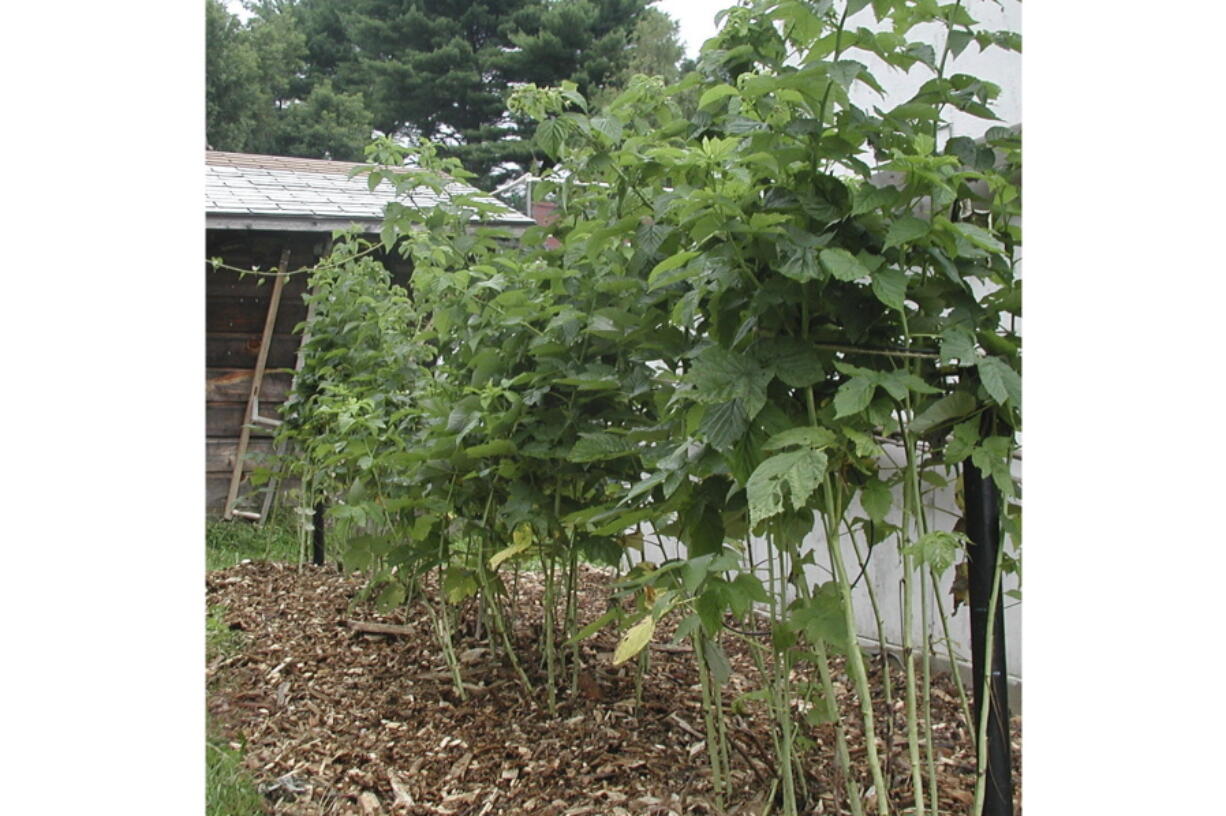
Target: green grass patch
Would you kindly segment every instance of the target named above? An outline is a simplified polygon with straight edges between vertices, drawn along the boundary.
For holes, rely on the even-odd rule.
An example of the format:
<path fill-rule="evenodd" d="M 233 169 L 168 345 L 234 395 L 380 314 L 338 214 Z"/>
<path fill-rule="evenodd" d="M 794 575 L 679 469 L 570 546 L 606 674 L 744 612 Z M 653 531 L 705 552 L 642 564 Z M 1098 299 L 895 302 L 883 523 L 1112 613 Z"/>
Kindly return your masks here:
<path fill-rule="evenodd" d="M 299 535 L 296 521 L 289 513 L 276 514 L 260 526 L 250 521 L 236 518 L 231 520 L 211 519 L 206 523 L 206 569 L 211 571 L 236 565 L 245 559 L 257 560 L 297 562 L 300 550 Z"/>
<path fill-rule="evenodd" d="M 220 604 L 210 607 L 206 619 L 206 661 L 211 661 L 219 657 L 228 657 L 237 651 L 242 643 L 242 633 L 231 629 L 224 619 L 226 607 Z"/>
<path fill-rule="evenodd" d="M 206 741 L 206 816 L 258 816 L 265 813 L 264 803 L 243 763 L 243 752 L 218 733 L 210 721 Z M 242 646 L 242 633 L 231 629 L 224 620 L 226 608 L 220 604 L 210 608 L 206 620 L 206 657 L 208 661 L 228 657 L 237 652 Z"/>
<path fill-rule="evenodd" d="M 244 767 L 242 751 L 234 748 L 224 739 L 211 735 L 206 742 L 206 816 L 258 816 L 265 813 L 264 800 L 257 791 L 254 783 Z"/>

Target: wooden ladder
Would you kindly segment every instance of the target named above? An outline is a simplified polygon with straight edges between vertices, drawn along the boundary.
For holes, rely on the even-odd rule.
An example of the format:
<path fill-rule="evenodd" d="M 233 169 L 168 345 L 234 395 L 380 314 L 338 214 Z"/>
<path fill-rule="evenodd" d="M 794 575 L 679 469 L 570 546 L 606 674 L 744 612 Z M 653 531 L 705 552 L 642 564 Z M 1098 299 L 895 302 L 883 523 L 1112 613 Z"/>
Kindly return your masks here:
<path fill-rule="evenodd" d="M 282 252 L 279 266 L 275 277 L 261 342 L 255 366 L 243 424 L 241 430 L 224 511 L 223 518 L 240 517 L 258 522 L 262 522 L 270 506 L 272 490 L 270 490 L 259 513 L 235 509 L 251 431 L 253 425 L 278 426 L 281 421 L 259 415 L 259 399 L 269 351 L 271 346 L 277 315 L 286 278 L 291 250 L 287 247 Z"/>

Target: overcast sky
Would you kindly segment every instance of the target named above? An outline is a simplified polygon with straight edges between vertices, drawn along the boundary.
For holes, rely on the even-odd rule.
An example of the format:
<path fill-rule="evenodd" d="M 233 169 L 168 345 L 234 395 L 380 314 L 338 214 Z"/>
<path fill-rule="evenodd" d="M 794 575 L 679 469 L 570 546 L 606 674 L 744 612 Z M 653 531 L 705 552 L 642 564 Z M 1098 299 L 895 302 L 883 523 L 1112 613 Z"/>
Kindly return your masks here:
<path fill-rule="evenodd" d="M 734 0 L 658 0 L 655 6 L 679 22 L 681 40 L 686 49 L 686 55 L 692 58 L 696 57 L 703 42 L 715 34 L 717 29 L 714 23 L 714 16 L 721 10 L 734 4 Z"/>

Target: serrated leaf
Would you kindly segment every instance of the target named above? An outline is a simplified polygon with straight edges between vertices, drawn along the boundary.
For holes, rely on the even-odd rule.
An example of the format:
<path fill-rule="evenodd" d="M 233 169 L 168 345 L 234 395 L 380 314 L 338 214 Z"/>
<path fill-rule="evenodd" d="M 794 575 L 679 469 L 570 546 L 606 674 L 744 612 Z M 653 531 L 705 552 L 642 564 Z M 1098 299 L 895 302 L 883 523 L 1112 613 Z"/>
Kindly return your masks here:
<path fill-rule="evenodd" d="M 568 461 L 582 463 L 609 460 L 634 453 L 634 446 L 623 436 L 602 432 L 582 433 L 567 457 Z"/>
<path fill-rule="evenodd" d="M 763 450 L 770 451 L 795 446 L 801 446 L 816 450 L 821 450 L 834 444 L 836 440 L 835 434 L 827 429 L 813 426 L 803 426 L 789 429 L 774 435 L 762 446 Z"/>
<path fill-rule="evenodd" d="M 852 215 L 859 215 L 883 207 L 888 207 L 894 204 L 900 196 L 899 191 L 894 186 L 877 187 L 867 184 L 862 186 L 855 192 L 854 203 L 852 211 Z"/>
<path fill-rule="evenodd" d="M 954 57 L 958 56 L 974 38 L 971 32 L 964 30 L 952 30 L 948 32 L 947 46 Z"/>
<path fill-rule="evenodd" d="M 856 376 L 841 385 L 835 396 L 834 403 L 837 419 L 861 412 L 870 404 L 876 388 L 876 383 L 868 377 Z"/>
<path fill-rule="evenodd" d="M 913 557 L 920 563 L 929 566 L 939 578 L 954 563 L 965 545 L 965 538 L 957 534 L 943 531 L 930 531 L 904 549 L 905 552 Z"/>
<path fill-rule="evenodd" d="M 503 456 L 515 454 L 518 448 L 512 441 L 505 439 L 497 439 L 489 442 L 469 447 L 464 449 L 463 453 L 468 456 L 474 458 L 478 458 L 492 456 Z"/>
<path fill-rule="evenodd" d="M 901 270 L 890 266 L 878 270 L 872 274 L 872 290 L 877 298 L 884 304 L 894 309 L 903 310 L 907 284 L 906 274 Z"/>
<path fill-rule="evenodd" d="M 791 507 L 798 510 L 804 507 L 806 501 L 819 485 L 826 473 L 827 457 L 823 452 L 806 449 L 799 451 L 775 455 L 763 461 L 753 472 L 746 483 L 747 501 L 750 513 L 751 525 L 755 527 L 762 521 L 784 512 L 784 485 L 788 490 L 788 496 Z"/>
<path fill-rule="evenodd" d="M 964 391 L 957 391 L 938 400 L 913 419 L 909 426 L 911 432 L 918 435 L 923 435 L 944 424 L 961 419 L 977 408 L 977 402 L 972 394 Z"/>
<path fill-rule="evenodd" d="M 455 605 L 469 597 L 475 596 L 478 590 L 478 585 L 474 575 L 468 570 L 452 564 L 447 570 L 444 577 L 442 589 L 447 602 Z"/>
<path fill-rule="evenodd" d="M 703 642 L 703 653 L 709 670 L 717 688 L 726 684 L 732 673 L 732 668 L 727 656 L 719 643 L 708 639 Z"/>
<path fill-rule="evenodd" d="M 990 252 L 1003 253 L 1005 249 L 1002 243 L 988 231 L 974 224 L 967 222 L 955 222 L 950 225 L 951 229 L 960 235 L 973 245 Z"/>
<path fill-rule="evenodd" d="M 702 595 L 695 599 L 694 606 L 695 612 L 699 618 L 703 630 L 709 635 L 715 635 L 722 627 L 724 604 L 723 594 L 718 586 L 710 586 Z"/>
<path fill-rule="evenodd" d="M 904 216 L 892 222 L 887 232 L 884 245 L 886 249 L 915 241 L 927 235 L 930 230 L 930 225 L 927 221 L 911 216 Z"/>
<path fill-rule="evenodd" d="M 975 336 L 968 330 L 960 327 L 949 327 L 942 332 L 939 353 L 942 361 L 950 361 L 957 360 L 960 365 L 966 366 L 977 360 Z"/>
<path fill-rule="evenodd" d="M 944 456 L 946 464 L 955 464 L 970 455 L 979 439 L 978 424 L 974 419 L 959 424 L 954 427 L 951 438 L 946 447 Z"/>
<path fill-rule="evenodd" d="M 825 643 L 840 653 L 846 653 L 850 643 L 840 590 L 836 582 L 829 581 L 817 588 L 812 597 L 794 612 L 793 619 L 811 641 Z"/>
<path fill-rule="evenodd" d="M 812 345 L 798 338 L 786 336 L 778 336 L 764 339 L 759 347 L 758 356 L 762 359 L 769 360 L 776 376 L 785 384 L 794 388 L 804 388 L 821 381 L 826 374 L 817 351 Z"/>
<path fill-rule="evenodd" d="M 821 251 L 820 256 L 821 263 L 832 276 L 839 280 L 850 282 L 869 275 L 869 270 L 853 255 L 848 251 L 841 248 L 829 248 Z"/>
<path fill-rule="evenodd" d="M 891 489 L 883 482 L 875 478 L 868 481 L 862 489 L 860 496 L 860 504 L 873 522 L 879 524 L 883 522 L 891 507 L 893 499 Z"/>
<path fill-rule="evenodd" d="M 735 399 L 740 400 L 748 419 L 755 417 L 765 404 L 767 386 L 774 375 L 770 367 L 762 365 L 755 357 L 730 351 L 716 345 L 707 347 L 695 360 L 692 369 L 685 377 L 685 381 L 695 387 L 691 395 L 695 401 L 706 404 L 722 403 Z"/>
<path fill-rule="evenodd" d="M 615 117 L 606 115 L 606 116 L 593 117 L 590 121 L 592 128 L 606 136 L 612 141 L 616 142 L 621 138 L 623 130 L 623 123 Z"/>
<path fill-rule="evenodd" d="M 707 406 L 698 428 L 698 434 L 703 438 L 717 451 L 722 453 L 731 449 L 741 438 L 748 428 L 749 420 L 739 399 L 713 406 Z"/>
<path fill-rule="evenodd" d="M 699 255 L 699 251 L 684 251 L 675 254 L 658 263 L 651 271 L 648 278 L 648 289 L 655 289 L 683 279 L 688 273 L 680 269 L 688 262 Z M 676 270 L 680 270 L 674 275 L 667 274 Z"/>
<path fill-rule="evenodd" d="M 616 647 L 613 658 L 612 665 L 616 666 L 624 663 L 639 653 L 650 642 L 655 630 L 656 621 L 652 615 L 648 615 L 626 631 Z"/>
<path fill-rule="evenodd" d="M 740 93 L 736 88 L 728 84 L 721 84 L 713 87 L 704 92 L 699 100 L 699 109 L 704 109 L 718 101 L 730 96 L 735 96 Z"/>
<path fill-rule="evenodd" d="M 1021 382 L 1017 372 L 1002 359 L 995 357 L 985 357 L 977 360 L 977 368 L 981 381 L 991 397 L 999 404 L 1003 405 L 1011 399 L 1015 406 L 1020 406 L 1021 394 Z"/>
<path fill-rule="evenodd" d="M 386 613 L 394 609 L 402 604 L 407 596 L 405 586 L 398 581 L 394 581 L 384 586 L 375 600 L 375 605 L 377 610 L 382 613 Z"/>

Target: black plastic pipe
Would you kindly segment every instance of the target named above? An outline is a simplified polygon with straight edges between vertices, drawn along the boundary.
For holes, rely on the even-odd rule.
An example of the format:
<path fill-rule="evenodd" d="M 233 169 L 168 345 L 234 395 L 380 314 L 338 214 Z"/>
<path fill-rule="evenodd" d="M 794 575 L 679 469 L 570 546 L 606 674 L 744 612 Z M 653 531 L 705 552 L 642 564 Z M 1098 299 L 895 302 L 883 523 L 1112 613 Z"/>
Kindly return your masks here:
<path fill-rule="evenodd" d="M 313 527 L 313 565 L 320 566 L 324 565 L 325 555 L 324 512 L 325 506 L 322 501 L 315 504 L 312 523 Z"/>
<path fill-rule="evenodd" d="M 967 534 L 973 544 L 968 549 L 968 591 L 970 608 L 975 724 L 975 734 L 982 719 L 986 641 L 988 620 L 996 561 L 1000 546 L 1000 502 L 997 486 L 968 459 L 964 462 L 963 475 Z M 987 726 L 986 785 L 983 816 L 1013 816 L 1013 794 L 1009 734 L 1009 712 L 1003 602 L 1003 593 L 998 593 L 993 628 L 989 695 L 990 707 Z"/>

